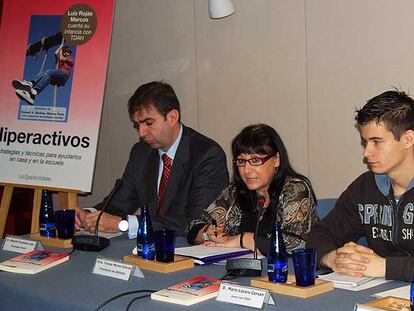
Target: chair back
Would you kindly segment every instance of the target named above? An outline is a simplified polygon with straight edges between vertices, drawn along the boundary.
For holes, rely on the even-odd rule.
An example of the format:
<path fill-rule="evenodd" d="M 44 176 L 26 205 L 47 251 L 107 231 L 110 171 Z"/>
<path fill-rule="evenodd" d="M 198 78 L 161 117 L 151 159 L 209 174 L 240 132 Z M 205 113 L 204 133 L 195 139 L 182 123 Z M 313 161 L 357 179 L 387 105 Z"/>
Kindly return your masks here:
<path fill-rule="evenodd" d="M 326 199 L 322 199 L 318 200 L 316 208 L 317 213 L 320 219 L 321 219 L 325 218 L 334 207 L 337 199 L 335 198 L 328 198 Z"/>
<path fill-rule="evenodd" d="M 335 198 L 328 198 L 326 199 L 322 199 L 318 200 L 316 208 L 317 213 L 320 219 L 321 220 L 327 216 L 334 207 L 337 199 Z M 366 237 L 362 237 L 356 242 L 359 244 L 366 246 L 368 246 L 368 241 L 367 243 Z"/>

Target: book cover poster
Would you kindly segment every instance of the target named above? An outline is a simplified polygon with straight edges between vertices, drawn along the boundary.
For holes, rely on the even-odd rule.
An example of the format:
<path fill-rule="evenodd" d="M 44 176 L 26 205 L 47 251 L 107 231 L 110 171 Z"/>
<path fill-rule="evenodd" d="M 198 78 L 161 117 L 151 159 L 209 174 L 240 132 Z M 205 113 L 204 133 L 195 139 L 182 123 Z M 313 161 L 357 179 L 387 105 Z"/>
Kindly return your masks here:
<path fill-rule="evenodd" d="M 69 109 L 72 81 L 72 74 L 75 70 L 76 50 L 76 45 L 68 44 L 61 34 L 60 28 L 62 20 L 62 16 L 54 15 L 32 15 L 30 19 L 26 56 L 23 77 L 17 77 L 12 82 L 12 87 L 15 89 L 16 95 L 20 100 L 18 118 L 24 120 L 38 120 L 56 122 L 67 122 Z M 25 90 L 30 91 L 30 86 L 37 94 L 23 93 Z"/>
<path fill-rule="evenodd" d="M 114 6 L 114 0 L 86 0 L 81 2 L 72 0 L 40 0 L 36 1 L 18 0 L 4 0 L 0 33 L 0 66 L 2 70 L 0 77 L 0 167 L 0 182 L 7 183 L 51 187 L 89 192 L 91 189 L 109 54 Z"/>

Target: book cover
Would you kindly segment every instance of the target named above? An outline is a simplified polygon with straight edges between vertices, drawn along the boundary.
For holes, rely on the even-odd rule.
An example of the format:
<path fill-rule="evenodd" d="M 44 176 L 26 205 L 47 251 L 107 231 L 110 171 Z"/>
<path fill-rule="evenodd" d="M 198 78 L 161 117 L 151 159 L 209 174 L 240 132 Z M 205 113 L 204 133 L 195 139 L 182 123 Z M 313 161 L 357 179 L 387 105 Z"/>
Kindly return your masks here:
<path fill-rule="evenodd" d="M 92 185 L 108 62 L 115 0 L 41 0 L 37 1 L 17 0 L 4 0 L 3 12 L 0 30 L 0 67 L 2 71 L 0 81 L 0 181 L 8 183 L 52 187 L 90 192 Z"/>
<path fill-rule="evenodd" d="M 69 260 L 69 255 L 66 253 L 58 252 L 50 250 L 33 250 L 33 251 L 20 255 L 0 263 L 0 270 L 17 273 L 28 274 L 35 274 L 55 266 L 68 260 Z"/>
<path fill-rule="evenodd" d="M 189 306 L 200 302 L 217 296 L 220 285 L 221 280 L 213 277 L 202 276 L 198 276 L 180 283 L 174 285 L 151 294 L 151 298 L 157 300 L 178 304 Z"/>

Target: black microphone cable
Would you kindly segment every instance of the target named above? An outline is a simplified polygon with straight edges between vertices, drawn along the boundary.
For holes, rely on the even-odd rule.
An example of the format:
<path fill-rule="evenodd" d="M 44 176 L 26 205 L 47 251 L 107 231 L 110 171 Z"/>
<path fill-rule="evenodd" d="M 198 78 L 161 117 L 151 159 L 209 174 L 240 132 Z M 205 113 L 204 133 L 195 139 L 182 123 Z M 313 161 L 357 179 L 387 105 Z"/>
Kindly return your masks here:
<path fill-rule="evenodd" d="M 143 289 L 145 290 L 138 290 L 122 293 L 115 296 L 105 301 L 99 305 L 94 309 L 94 311 L 98 311 L 99 310 L 106 305 L 111 302 L 115 300 L 124 296 L 133 294 L 142 293 L 152 293 L 158 291 L 156 290 L 149 290 Z M 143 295 L 145 296 L 140 296 L 143 298 L 150 296 L 151 295 Z"/>
<path fill-rule="evenodd" d="M 238 278 L 242 276 L 243 273 L 239 272 L 240 273 L 235 274 L 231 272 L 227 272 L 224 276 L 219 279 L 222 280 L 233 280 Z"/>
<path fill-rule="evenodd" d="M 99 225 L 100 219 L 107 206 L 108 206 L 110 201 L 111 201 L 113 196 L 117 191 L 122 184 L 122 180 L 120 179 L 118 179 L 115 181 L 115 185 L 113 189 L 109 195 L 102 208 L 98 216 L 96 221 L 95 232 L 95 236 L 98 236 L 99 230 Z"/>
<path fill-rule="evenodd" d="M 136 297 L 129 302 L 126 308 L 126 311 L 129 311 L 130 308 L 134 302 L 141 299 L 146 298 L 151 296 L 151 294 L 147 294 L 149 295 L 145 295 L 137 297 Z"/>

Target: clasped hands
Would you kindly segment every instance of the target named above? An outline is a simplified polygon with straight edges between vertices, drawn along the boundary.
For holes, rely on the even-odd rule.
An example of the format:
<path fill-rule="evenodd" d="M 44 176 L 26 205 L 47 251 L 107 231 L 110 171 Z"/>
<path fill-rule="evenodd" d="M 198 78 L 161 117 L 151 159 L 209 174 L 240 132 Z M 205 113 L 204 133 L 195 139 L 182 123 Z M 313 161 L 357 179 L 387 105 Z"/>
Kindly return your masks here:
<path fill-rule="evenodd" d="M 361 277 L 365 276 L 376 277 L 385 277 L 385 258 L 378 255 L 370 248 L 352 242 L 348 242 L 341 247 L 329 253 L 322 258 L 321 262 L 325 265 L 333 270 L 333 271 L 343 273 L 355 277 Z"/>
<path fill-rule="evenodd" d="M 92 233 L 95 232 L 96 226 L 96 222 L 100 212 L 101 211 L 91 212 L 83 210 L 76 206 L 75 211 L 76 209 L 75 229 L 78 230 L 81 228 Z M 105 212 L 103 212 L 99 222 L 99 229 L 100 231 L 112 233 L 119 232 L 118 224 L 122 219 L 121 217 L 112 215 Z"/>

